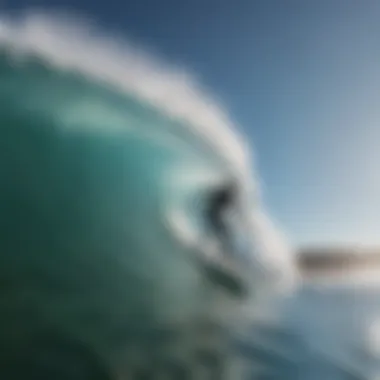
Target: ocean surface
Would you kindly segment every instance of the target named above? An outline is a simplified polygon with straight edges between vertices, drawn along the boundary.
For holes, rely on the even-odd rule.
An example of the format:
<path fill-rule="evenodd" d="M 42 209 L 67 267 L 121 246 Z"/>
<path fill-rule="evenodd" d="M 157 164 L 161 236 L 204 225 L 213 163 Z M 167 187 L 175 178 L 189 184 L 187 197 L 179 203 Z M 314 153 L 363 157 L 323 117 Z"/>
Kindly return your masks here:
<path fill-rule="evenodd" d="M 259 322 L 253 327 L 247 342 L 241 344 L 240 348 L 247 361 L 246 366 L 242 366 L 245 379 L 266 380 L 368 380 L 380 379 L 380 285 L 373 281 L 334 281 L 324 279 L 317 281 L 306 281 L 294 295 L 285 301 L 275 320 Z M 362 277 L 366 278 L 364 272 Z"/>

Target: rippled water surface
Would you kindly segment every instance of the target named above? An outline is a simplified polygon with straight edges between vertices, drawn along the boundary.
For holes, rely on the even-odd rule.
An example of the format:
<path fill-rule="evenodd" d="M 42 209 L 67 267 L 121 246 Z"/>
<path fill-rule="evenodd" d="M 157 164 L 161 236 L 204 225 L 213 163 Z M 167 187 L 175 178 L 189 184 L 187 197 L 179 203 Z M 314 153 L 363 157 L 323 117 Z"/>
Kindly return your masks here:
<path fill-rule="evenodd" d="M 378 379 L 380 375 L 380 286 L 373 282 L 353 281 L 349 283 L 344 283 L 338 279 L 334 281 L 325 279 L 319 283 L 314 281 L 305 283 L 293 299 L 286 302 L 284 316 L 275 324 L 258 323 L 252 330 L 250 340 L 255 343 L 243 344 L 242 350 L 247 358 L 255 361 L 254 369 L 250 364 L 247 377 L 252 379 L 315 380 Z"/>

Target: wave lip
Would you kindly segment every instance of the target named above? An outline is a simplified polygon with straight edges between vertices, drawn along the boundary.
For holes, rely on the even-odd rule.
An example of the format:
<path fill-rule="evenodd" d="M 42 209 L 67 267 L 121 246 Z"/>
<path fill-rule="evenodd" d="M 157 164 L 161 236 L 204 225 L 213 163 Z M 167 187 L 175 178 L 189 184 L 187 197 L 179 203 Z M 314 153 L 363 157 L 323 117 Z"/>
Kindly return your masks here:
<path fill-rule="evenodd" d="M 135 96 L 161 110 L 168 116 L 190 125 L 238 170 L 246 175 L 250 172 L 248 153 L 243 140 L 237 135 L 233 124 L 227 115 L 211 96 L 207 94 L 189 73 L 180 68 L 162 61 L 123 38 L 104 33 L 83 18 L 65 13 L 26 12 L 23 16 L 16 18 L 1 17 L 0 22 L 0 45 L 10 47 L 16 60 L 35 53 L 57 68 L 76 71 L 95 80 L 107 83 Z"/>

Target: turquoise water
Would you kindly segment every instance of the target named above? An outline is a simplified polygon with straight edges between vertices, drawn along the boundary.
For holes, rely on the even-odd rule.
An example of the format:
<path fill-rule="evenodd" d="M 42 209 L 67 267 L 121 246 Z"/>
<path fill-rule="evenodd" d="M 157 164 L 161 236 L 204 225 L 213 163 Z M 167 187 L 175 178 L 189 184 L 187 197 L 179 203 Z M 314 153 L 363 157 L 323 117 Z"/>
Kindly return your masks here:
<path fill-rule="evenodd" d="M 380 374 L 380 358 L 379 354 L 380 338 L 380 287 L 355 286 L 333 287 L 317 287 L 310 285 L 305 285 L 285 306 L 284 314 L 278 321 L 276 325 L 261 323 L 252 328 L 250 342 L 242 344 L 241 351 L 248 361 L 255 364 L 247 365 L 246 378 L 258 380 L 323 380 L 370 380 L 378 379 Z"/>

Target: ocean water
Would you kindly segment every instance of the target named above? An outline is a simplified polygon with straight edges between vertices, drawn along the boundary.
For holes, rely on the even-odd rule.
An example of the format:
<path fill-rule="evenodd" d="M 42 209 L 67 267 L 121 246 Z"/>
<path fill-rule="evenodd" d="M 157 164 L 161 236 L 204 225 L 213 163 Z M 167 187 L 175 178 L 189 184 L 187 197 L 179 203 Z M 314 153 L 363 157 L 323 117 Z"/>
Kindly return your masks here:
<path fill-rule="evenodd" d="M 282 311 L 274 322 L 263 321 L 253 326 L 247 340 L 241 344 L 240 349 L 247 361 L 244 368 L 245 378 L 259 380 L 322 380 L 374 380 L 380 378 L 380 285 L 356 282 L 343 284 L 320 284 L 305 282 L 295 294 L 283 303 Z"/>
<path fill-rule="evenodd" d="M 23 53 L 25 49 L 43 55 L 49 63 L 62 68 L 70 68 L 105 82 L 109 82 L 116 86 L 102 90 L 101 95 L 91 86 L 89 93 L 79 93 L 77 86 L 74 93 L 82 99 L 64 95 L 70 82 L 64 75 L 49 75 L 49 80 L 54 80 L 54 91 L 43 88 L 43 97 L 29 96 L 28 106 L 48 108 L 56 116 L 55 100 L 64 111 L 64 121 L 71 129 L 80 124 L 104 131 L 104 125 L 113 124 L 106 131 L 114 133 L 121 122 L 127 126 L 136 125 L 136 121 L 144 120 L 143 127 L 130 130 L 141 139 L 157 139 L 165 132 L 172 137 L 161 141 L 171 147 L 178 147 L 178 140 L 172 138 L 185 135 L 188 141 L 203 141 L 199 151 L 218 151 L 217 158 L 227 165 L 236 176 L 245 178 L 252 168 L 246 167 L 247 153 L 241 147 L 242 142 L 234 137 L 234 128 L 219 107 L 210 107 L 210 101 L 203 99 L 203 92 L 189 82 L 189 78 L 178 69 L 158 70 L 155 63 L 130 47 L 123 49 L 112 41 L 80 30 L 71 31 L 71 24 L 54 24 L 55 20 L 33 17 L 17 24 L 5 22 L 0 23 L 0 42 L 5 45 L 10 43 L 15 44 L 15 52 Z M 239 374 L 228 378 L 234 380 L 374 380 L 380 378 L 380 286 L 374 281 L 367 282 L 369 277 L 377 279 L 380 273 L 368 275 L 364 274 L 358 281 L 344 282 L 322 279 L 318 281 L 305 281 L 292 293 L 281 296 L 273 309 L 252 324 L 252 328 L 235 342 L 236 365 Z M 277 278 L 291 279 L 287 269 L 291 266 L 288 249 L 264 210 L 252 215 L 252 230 L 256 232 L 256 244 L 259 248 L 256 256 L 250 259 L 254 262 L 264 260 L 266 266 L 273 268 Z M 173 200 L 182 200 L 183 191 L 191 190 L 201 182 L 210 180 L 210 173 L 206 171 L 208 160 L 201 163 L 204 172 L 200 173 L 198 165 L 193 171 L 180 169 L 170 173 L 175 182 L 184 181 L 177 199 L 171 194 L 168 204 L 173 228 L 184 245 L 196 236 L 191 225 L 181 224 L 188 213 L 178 213 L 177 204 Z M 115 92 L 128 93 L 128 99 L 139 105 L 127 114 L 125 98 L 121 102 Z M 153 104 L 158 111 L 150 112 L 141 119 L 141 112 Z M 168 265 L 161 270 L 166 281 L 174 271 L 167 270 Z M 257 271 L 255 285 L 260 286 L 262 267 Z M 119 320 L 124 322 L 124 309 Z M 21 87 L 24 91 L 25 81 L 20 81 Z M 63 92 L 56 92 L 59 85 Z M 46 73 L 45 68 L 38 73 Z M 183 289 L 187 284 L 182 281 Z M 192 128 L 191 133 L 185 127 Z"/>
<path fill-rule="evenodd" d="M 160 378 L 156 371 L 169 371 L 165 364 L 174 362 L 169 370 L 178 373 L 170 378 L 184 379 L 183 373 L 203 371 L 205 360 L 214 379 L 226 379 L 214 373 L 224 367 L 225 333 L 251 319 L 259 294 L 270 293 L 275 288 L 291 290 L 294 279 L 291 251 L 262 204 L 249 150 L 222 106 L 218 106 L 183 70 L 159 62 L 130 45 L 69 18 L 42 16 L 38 14 L 14 19 L 0 17 L 0 114 L 3 138 L 1 144 L 3 179 L 2 223 L 5 227 L 1 240 L 0 275 L 2 282 L 12 284 L 2 298 L 0 340 L 4 353 L 10 345 L 17 352 L 29 351 L 6 368 L 0 365 L 1 374 L 12 373 L 14 378 L 41 378 L 50 368 L 59 374 L 79 368 L 80 360 L 92 374 L 95 357 L 83 358 L 72 346 L 79 342 L 85 353 L 97 353 L 95 367 L 110 368 L 117 378 L 131 378 L 129 374 L 144 371 L 144 378 Z M 232 181 L 238 189 L 237 205 L 227 216 L 228 234 L 210 232 L 206 196 Z M 248 291 L 248 297 L 232 297 L 224 277 L 215 280 L 215 273 L 227 274 L 227 280 L 238 278 Z M 199 351 L 211 353 L 211 362 L 198 355 Z M 202 326 L 217 326 L 206 337 Z M 23 310 L 30 305 L 34 312 L 33 318 Z M 232 374 L 228 379 L 240 379 Z M 175 342 L 167 342 L 174 335 Z"/>

